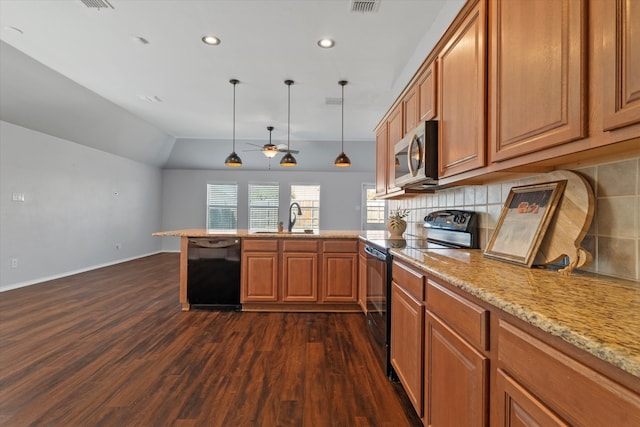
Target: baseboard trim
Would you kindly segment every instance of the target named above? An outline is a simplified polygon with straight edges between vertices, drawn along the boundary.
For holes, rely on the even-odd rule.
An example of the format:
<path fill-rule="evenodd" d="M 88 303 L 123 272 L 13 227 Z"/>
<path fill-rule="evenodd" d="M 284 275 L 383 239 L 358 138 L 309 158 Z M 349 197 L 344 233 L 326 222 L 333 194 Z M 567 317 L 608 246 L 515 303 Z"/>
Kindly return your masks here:
<path fill-rule="evenodd" d="M 55 275 L 38 278 L 33 280 L 25 281 L 0 287 L 0 293 L 11 290 L 33 285 L 44 282 L 70 276 L 81 273 L 130 261 L 161 253 L 170 252 L 174 251 L 165 251 L 161 250 L 159 251 L 143 254 L 137 256 L 121 259 L 106 263 L 96 265 L 76 270 L 70 271 Z"/>

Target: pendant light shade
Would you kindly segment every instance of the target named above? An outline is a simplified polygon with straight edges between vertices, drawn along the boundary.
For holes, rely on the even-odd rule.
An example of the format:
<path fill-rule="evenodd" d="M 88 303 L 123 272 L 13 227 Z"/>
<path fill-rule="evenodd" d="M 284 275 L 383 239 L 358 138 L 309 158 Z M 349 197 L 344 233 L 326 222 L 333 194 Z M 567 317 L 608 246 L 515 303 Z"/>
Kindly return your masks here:
<path fill-rule="evenodd" d="M 342 87 L 342 99 L 341 104 L 342 108 L 341 143 L 341 151 L 334 163 L 334 166 L 339 167 L 347 167 L 351 166 L 351 162 L 349 158 L 344 151 L 344 86 L 348 83 L 346 80 L 342 80 L 337 83 Z"/>
<path fill-rule="evenodd" d="M 225 166 L 236 167 L 242 166 L 242 161 L 235 151 L 235 123 L 236 101 L 236 97 L 235 93 L 236 85 L 240 82 L 236 79 L 231 79 L 230 82 L 233 86 L 233 140 L 232 138 L 233 144 L 233 148 L 232 152 L 225 160 Z"/>
<path fill-rule="evenodd" d="M 288 87 L 288 117 L 287 140 L 287 150 L 290 150 L 290 88 L 294 81 L 290 80 L 285 80 L 284 84 L 285 83 Z M 288 151 L 283 157 L 280 162 L 280 166 L 291 167 L 296 166 L 297 162 L 293 155 Z"/>

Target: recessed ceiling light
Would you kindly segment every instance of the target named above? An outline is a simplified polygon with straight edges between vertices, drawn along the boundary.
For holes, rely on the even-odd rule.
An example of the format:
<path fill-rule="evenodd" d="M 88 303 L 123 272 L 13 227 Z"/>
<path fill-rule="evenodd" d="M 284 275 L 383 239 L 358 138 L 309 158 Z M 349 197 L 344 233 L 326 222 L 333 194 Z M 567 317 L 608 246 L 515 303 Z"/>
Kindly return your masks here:
<path fill-rule="evenodd" d="M 217 37 L 213 35 L 207 35 L 202 37 L 202 40 L 205 44 L 210 45 L 216 45 L 220 44 L 221 40 Z"/>
<path fill-rule="evenodd" d="M 321 48 L 330 48 L 334 47 L 335 43 L 332 39 L 328 38 L 322 38 L 324 39 L 320 39 L 317 43 Z"/>
<path fill-rule="evenodd" d="M 22 35 L 23 33 L 24 32 L 20 29 L 16 27 L 10 26 L 4 26 L 3 29 L 8 32 L 13 32 L 11 33 Z"/>
<path fill-rule="evenodd" d="M 149 44 L 149 42 L 146 38 L 139 36 L 132 36 L 131 39 L 135 42 L 144 45 Z"/>

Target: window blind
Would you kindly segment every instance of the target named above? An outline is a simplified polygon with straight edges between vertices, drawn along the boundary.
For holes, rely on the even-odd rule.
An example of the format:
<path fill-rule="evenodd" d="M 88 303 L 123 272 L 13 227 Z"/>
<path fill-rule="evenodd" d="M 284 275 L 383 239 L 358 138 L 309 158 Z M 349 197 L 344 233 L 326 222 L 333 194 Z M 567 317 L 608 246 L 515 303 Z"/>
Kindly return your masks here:
<path fill-rule="evenodd" d="M 249 210 L 249 231 L 277 231 L 279 200 L 279 185 L 275 183 L 250 184 L 248 188 Z"/>
<path fill-rule="evenodd" d="M 207 185 L 207 229 L 233 230 L 237 229 L 237 184 L 226 184 L 212 183 Z"/>
<path fill-rule="evenodd" d="M 310 229 L 315 231 L 319 230 L 320 191 L 320 185 L 291 185 L 291 203 L 296 202 L 301 206 L 302 211 L 302 215 L 299 215 L 295 224 L 293 230 L 303 230 Z"/>

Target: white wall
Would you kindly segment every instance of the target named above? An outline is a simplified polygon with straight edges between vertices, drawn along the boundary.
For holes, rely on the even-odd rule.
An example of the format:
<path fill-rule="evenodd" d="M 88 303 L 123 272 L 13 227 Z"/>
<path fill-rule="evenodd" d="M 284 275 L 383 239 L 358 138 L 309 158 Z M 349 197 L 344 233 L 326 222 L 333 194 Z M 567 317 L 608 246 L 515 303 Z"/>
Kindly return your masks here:
<path fill-rule="evenodd" d="M 0 122 L 0 291 L 106 265 L 156 252 L 160 249 L 160 241 L 150 235 L 161 228 L 161 169 L 1 121 Z M 12 193 L 24 193 L 25 202 L 12 201 Z M 11 258 L 18 258 L 18 268 L 11 268 Z"/>
<path fill-rule="evenodd" d="M 289 205 L 289 189 L 291 184 L 321 184 L 320 217 L 320 230 L 361 230 L 360 207 L 362 183 L 373 183 L 375 178 L 372 165 L 372 172 L 352 172 L 346 171 L 314 172 L 290 170 L 250 171 L 231 169 L 223 171 L 166 169 L 162 171 L 162 230 L 170 230 L 206 227 L 206 183 L 211 182 L 236 182 L 238 186 L 238 228 L 245 230 L 248 226 L 248 206 L 247 192 L 248 184 L 252 182 L 280 182 L 280 219 L 286 223 L 288 218 L 287 209 Z M 166 251 L 179 251 L 179 237 L 158 237 L 162 242 L 162 249 Z"/>

